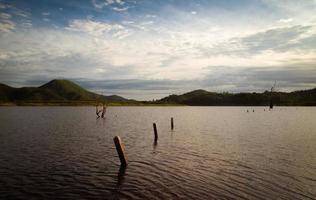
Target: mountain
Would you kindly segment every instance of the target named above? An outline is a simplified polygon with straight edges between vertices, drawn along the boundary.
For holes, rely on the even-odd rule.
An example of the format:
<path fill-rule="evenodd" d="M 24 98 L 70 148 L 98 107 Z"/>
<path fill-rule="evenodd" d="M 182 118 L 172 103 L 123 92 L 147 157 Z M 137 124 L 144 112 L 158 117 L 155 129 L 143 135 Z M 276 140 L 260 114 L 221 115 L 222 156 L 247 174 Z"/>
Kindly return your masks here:
<path fill-rule="evenodd" d="M 116 95 L 107 96 L 101 95 L 91 92 L 68 80 L 53 80 L 39 87 L 30 87 L 14 88 L 0 83 L 0 104 L 4 105 L 8 103 L 20 105 L 29 105 L 28 103 L 46 104 L 63 105 L 70 105 L 93 104 L 97 101 L 104 101 L 108 103 L 113 103 L 119 105 L 141 105 L 166 104 L 171 105 L 175 104 L 180 105 L 203 106 L 268 106 L 271 97 L 275 105 L 292 106 L 316 106 L 316 88 L 308 90 L 298 91 L 288 93 L 282 92 L 275 92 L 271 93 L 267 91 L 260 93 L 221 93 L 211 92 L 204 90 L 196 90 L 180 95 L 171 95 L 156 101 L 146 101 L 138 102 L 133 100 L 129 100 Z"/>
<path fill-rule="evenodd" d="M 65 101 L 93 101 L 100 100 L 110 102 L 121 102 L 130 101 L 122 97 L 116 95 L 106 96 L 100 95 L 86 90 L 75 83 L 68 80 L 53 80 L 39 87 L 30 87 L 14 88 L 4 84 L 0 84 L 0 102 L 36 102 Z"/>
<path fill-rule="evenodd" d="M 264 106 L 269 105 L 270 95 L 275 105 L 292 106 L 316 106 L 316 88 L 308 90 L 291 92 L 290 93 L 280 92 L 275 92 L 271 93 L 267 91 L 262 93 L 235 93 L 237 94 L 229 93 L 218 93 L 210 92 L 203 90 L 196 90 L 180 95 L 171 95 L 156 101 L 156 103 L 163 104 L 179 104 L 195 106 Z"/>

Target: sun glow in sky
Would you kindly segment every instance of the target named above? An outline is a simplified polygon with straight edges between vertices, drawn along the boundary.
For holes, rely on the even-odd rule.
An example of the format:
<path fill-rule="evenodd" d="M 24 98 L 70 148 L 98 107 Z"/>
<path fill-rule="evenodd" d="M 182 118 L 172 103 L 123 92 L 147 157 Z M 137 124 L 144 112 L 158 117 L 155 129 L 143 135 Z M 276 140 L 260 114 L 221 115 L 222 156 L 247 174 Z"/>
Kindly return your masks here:
<path fill-rule="evenodd" d="M 0 82 L 15 86 L 37 86 L 55 78 L 62 78 L 72 80 L 86 88 L 106 95 L 115 94 L 134 99 L 150 99 L 163 97 L 173 93 L 177 94 L 200 88 L 211 91 L 228 92 L 262 91 L 267 90 L 277 81 L 277 89 L 283 91 L 312 88 L 316 86 L 316 0 L 310 0 L 158 0 L 9 0 L 0 0 Z"/>

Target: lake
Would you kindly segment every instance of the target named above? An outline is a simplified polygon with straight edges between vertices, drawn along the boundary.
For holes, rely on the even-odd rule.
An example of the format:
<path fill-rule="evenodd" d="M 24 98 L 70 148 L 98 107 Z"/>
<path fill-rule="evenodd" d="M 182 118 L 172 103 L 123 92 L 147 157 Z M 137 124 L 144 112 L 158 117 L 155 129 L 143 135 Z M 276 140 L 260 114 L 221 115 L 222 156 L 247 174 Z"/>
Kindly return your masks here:
<path fill-rule="evenodd" d="M 105 119 L 96 119 L 95 107 L 0 107 L 0 199 L 202 199 L 316 199 L 316 107 L 276 107 L 271 112 L 265 107 L 108 107 Z M 126 169 L 120 169 L 120 162 L 112 139 L 118 134 L 124 143 L 129 163 Z M 159 138 L 157 144 L 154 144 L 153 121 L 157 124 Z M 174 130 L 170 129 L 170 117 L 174 118 Z"/>

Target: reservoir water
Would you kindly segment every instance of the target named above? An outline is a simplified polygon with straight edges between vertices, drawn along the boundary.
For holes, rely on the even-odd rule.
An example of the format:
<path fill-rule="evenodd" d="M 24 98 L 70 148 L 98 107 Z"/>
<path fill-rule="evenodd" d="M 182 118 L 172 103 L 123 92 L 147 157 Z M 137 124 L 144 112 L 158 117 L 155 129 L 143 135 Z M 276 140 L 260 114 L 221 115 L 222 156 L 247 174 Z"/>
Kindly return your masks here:
<path fill-rule="evenodd" d="M 0 107 L 0 199 L 316 199 L 316 107 L 275 107 L 272 112 L 265 107 L 108 107 L 105 119 L 96 119 L 95 107 Z M 120 169 L 120 163 L 113 141 L 115 135 L 119 135 L 124 143 L 129 163 L 126 169 Z M 155 145 L 152 123 L 157 123 L 158 141 Z M 174 130 L 170 129 L 170 117 L 174 118 Z"/>

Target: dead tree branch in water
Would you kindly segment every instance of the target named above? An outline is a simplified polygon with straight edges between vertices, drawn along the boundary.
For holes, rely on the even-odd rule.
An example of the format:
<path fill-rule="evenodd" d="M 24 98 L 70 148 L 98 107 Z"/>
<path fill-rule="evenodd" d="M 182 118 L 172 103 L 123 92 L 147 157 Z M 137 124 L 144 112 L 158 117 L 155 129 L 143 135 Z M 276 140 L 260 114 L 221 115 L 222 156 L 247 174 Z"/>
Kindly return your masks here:
<path fill-rule="evenodd" d="M 104 119 L 105 118 L 106 108 L 107 108 L 105 103 L 103 101 L 102 105 L 102 109 L 99 109 L 99 104 L 101 103 L 96 103 L 96 111 L 97 119 L 100 118 L 100 117 Z M 100 115 L 101 112 L 101 116 Z"/>
<path fill-rule="evenodd" d="M 272 97 L 273 93 L 275 90 L 276 85 L 276 81 L 275 81 L 273 86 L 271 87 L 270 96 L 270 103 L 269 108 L 272 109 L 273 109 L 273 105 L 274 107 Z"/>
<path fill-rule="evenodd" d="M 98 109 L 98 104 L 96 104 L 96 112 L 97 118 L 100 118 L 100 112 L 103 111 Z"/>

